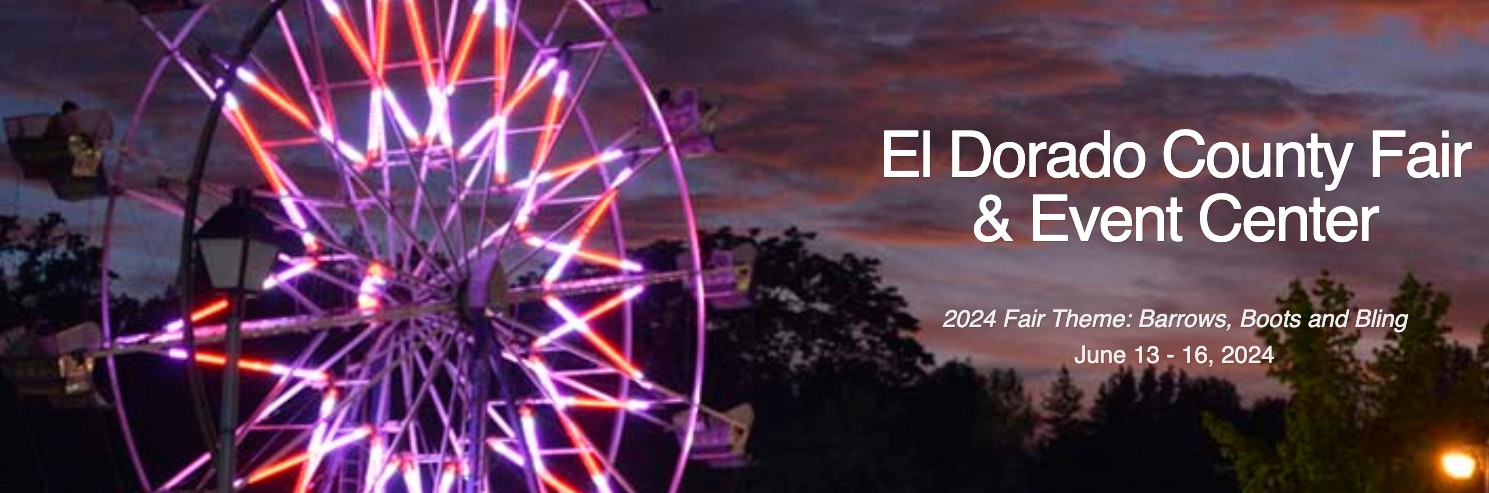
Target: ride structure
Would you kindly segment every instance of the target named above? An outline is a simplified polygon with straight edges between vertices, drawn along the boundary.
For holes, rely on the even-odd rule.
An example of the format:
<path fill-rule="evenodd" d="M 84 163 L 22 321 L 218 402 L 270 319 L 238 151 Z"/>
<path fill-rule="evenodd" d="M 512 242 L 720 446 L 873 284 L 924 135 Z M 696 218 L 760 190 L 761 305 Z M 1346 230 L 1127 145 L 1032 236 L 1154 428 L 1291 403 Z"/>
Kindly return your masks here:
<path fill-rule="evenodd" d="M 705 116 L 660 102 L 614 29 L 657 11 L 647 0 L 303 0 L 266 12 L 263 2 L 127 0 L 159 51 L 121 139 L 113 141 L 112 119 L 98 112 L 23 116 L 5 121 L 11 150 L 27 179 L 47 179 L 61 200 L 105 199 L 104 272 L 115 266 L 116 201 L 135 201 L 196 224 L 193 197 L 255 209 L 296 244 L 271 257 L 268 276 L 248 280 L 263 294 L 250 298 L 197 288 L 181 293 L 194 308 L 162 326 L 120 331 L 107 312 L 112 288 L 104 274 L 100 323 L 63 348 L 27 354 L 30 361 L 47 361 L 31 388 L 62 396 L 95 395 L 78 370 L 101 360 L 109 398 L 122 426 L 138 483 L 146 491 L 201 490 L 226 471 L 234 490 L 387 491 L 676 492 L 689 459 L 729 467 L 742 465 L 752 411 L 747 406 L 720 413 L 701 402 L 707 308 L 747 307 L 753 252 L 706 251 L 700 244 L 681 157 L 708 152 L 685 147 L 678 136 L 696 134 Z M 188 405 L 163 401 L 132 409 L 130 393 L 151 394 L 149 366 L 241 371 L 244 391 L 225 432 L 239 460 L 218 472 L 211 445 L 159 475 L 161 452 L 140 435 L 159 406 Z M 174 110 L 206 107 L 201 102 L 220 102 L 224 131 L 201 142 L 216 145 L 200 180 L 186 178 L 185 143 L 154 130 Z M 219 49 L 221 34 L 241 27 L 231 21 L 256 12 L 270 20 L 263 40 L 242 60 Z M 627 247 L 661 237 L 683 238 L 687 252 L 673 264 L 631 258 Z M 182 278 L 205 277 L 207 246 L 191 241 Z"/>

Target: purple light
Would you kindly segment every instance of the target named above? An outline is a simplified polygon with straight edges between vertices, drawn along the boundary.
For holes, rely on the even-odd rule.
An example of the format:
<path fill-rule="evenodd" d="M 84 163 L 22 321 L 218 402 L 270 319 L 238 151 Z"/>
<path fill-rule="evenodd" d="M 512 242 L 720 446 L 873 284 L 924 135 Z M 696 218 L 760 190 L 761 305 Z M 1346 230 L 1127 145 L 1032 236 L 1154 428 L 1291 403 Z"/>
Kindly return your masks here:
<path fill-rule="evenodd" d="M 366 273 L 359 286 L 359 292 L 357 300 L 358 308 L 364 310 L 377 309 L 381 303 L 380 296 L 386 283 L 384 268 L 379 263 L 373 263 L 368 266 Z"/>
<path fill-rule="evenodd" d="M 603 474 L 597 473 L 591 475 L 591 480 L 595 485 L 599 493 L 613 493 L 608 483 Z"/>
<path fill-rule="evenodd" d="M 540 66 L 537 72 L 537 78 L 540 79 L 550 74 L 557 65 L 557 59 L 553 58 L 547 58 Z"/>
<path fill-rule="evenodd" d="M 318 466 L 325 450 L 332 447 L 326 447 L 325 441 L 329 425 L 328 420 L 335 407 L 338 396 L 336 390 L 333 388 L 326 391 L 318 410 L 318 421 L 307 444 L 307 459 L 306 464 L 298 479 L 296 491 L 305 491 L 309 486 L 310 477 Z"/>
<path fill-rule="evenodd" d="M 450 493 L 455 481 L 457 466 L 452 463 L 445 466 L 442 470 L 437 482 L 436 493 Z"/>
<path fill-rule="evenodd" d="M 545 299 L 547 305 L 564 319 L 565 323 L 558 328 L 553 330 L 542 336 L 534 342 L 534 347 L 540 347 L 545 346 L 560 337 L 577 330 L 588 330 L 588 326 L 578 315 L 565 305 L 562 301 L 554 298 Z"/>
<path fill-rule="evenodd" d="M 367 147 L 368 155 L 375 157 L 382 153 L 384 133 L 385 133 L 384 124 L 383 106 L 381 100 L 380 89 L 374 89 L 369 100 L 368 140 Z"/>
<path fill-rule="evenodd" d="M 496 127 L 497 136 L 494 162 L 496 174 L 499 182 L 504 182 L 508 173 L 507 148 L 507 127 L 508 123 L 505 116 L 499 114 Z"/>
<path fill-rule="evenodd" d="M 563 247 L 559 256 L 544 275 L 543 280 L 543 284 L 551 284 L 557 280 L 562 274 L 574 256 L 574 252 L 579 249 L 580 238 L 576 238 Z"/>
<path fill-rule="evenodd" d="M 328 380 L 329 376 L 323 371 L 294 368 L 285 365 L 248 358 L 241 358 L 239 362 L 239 368 L 243 370 L 280 376 L 289 376 L 302 379 L 323 382 Z M 199 363 L 221 366 L 226 364 L 226 359 L 222 355 L 198 351 L 195 359 Z M 183 348 L 169 348 L 166 353 L 168 357 L 180 360 L 187 360 L 188 354 Z"/>
<path fill-rule="evenodd" d="M 540 475 L 547 474 L 547 470 L 542 458 L 542 452 L 538 441 L 536 429 L 535 419 L 530 408 L 525 407 L 521 409 L 520 422 L 523 432 L 525 445 L 529 454 L 534 460 L 534 468 Z"/>
<path fill-rule="evenodd" d="M 279 273 L 273 275 L 263 281 L 262 288 L 265 290 L 273 289 L 277 286 L 300 276 L 312 270 L 318 263 L 312 259 L 300 262 Z"/>
<path fill-rule="evenodd" d="M 391 477 L 391 472 L 386 464 L 385 449 L 381 435 L 375 434 L 371 436 L 368 452 L 368 466 L 365 472 L 364 482 L 375 485 L 374 490 L 381 491 L 381 485 L 386 482 L 384 476 Z"/>
<path fill-rule="evenodd" d="M 427 95 L 431 102 L 431 114 L 430 121 L 425 130 L 424 139 L 432 142 L 437 136 L 443 141 L 450 133 L 450 125 L 448 107 L 448 100 L 445 96 L 445 91 L 435 85 L 426 88 Z M 445 140 L 444 145 L 449 146 L 449 142 Z"/>
<path fill-rule="evenodd" d="M 497 115 L 488 119 L 478 128 L 477 132 L 460 147 L 458 155 L 463 156 L 467 156 L 472 155 L 479 144 L 486 141 L 490 134 L 500 126 L 505 117 L 501 115 Z"/>
<path fill-rule="evenodd" d="M 538 338 L 533 344 L 534 348 L 545 346 L 558 338 L 575 331 L 586 331 L 590 330 L 586 320 L 592 319 L 617 306 L 636 297 L 644 290 L 644 286 L 639 285 L 630 287 L 621 293 L 621 295 L 604 303 L 582 316 L 576 314 L 560 300 L 552 297 L 544 298 L 547 305 L 565 319 L 565 323 L 559 327 Z"/>
<path fill-rule="evenodd" d="M 318 130 L 320 137 L 325 141 L 333 144 L 345 159 L 354 163 L 361 164 L 367 161 L 366 156 L 353 148 L 347 143 L 336 138 L 330 127 L 326 125 L 321 125 Z"/>
<path fill-rule="evenodd" d="M 340 17 L 343 13 L 335 0 L 322 0 L 321 3 L 324 9 L 331 17 Z"/>
<path fill-rule="evenodd" d="M 611 266 L 628 272 L 639 272 L 643 270 L 642 266 L 633 261 L 611 257 L 604 255 L 546 241 L 534 236 L 529 236 L 523 241 L 530 246 L 541 248 L 562 254 L 566 253 L 577 256 L 586 260 Z"/>
<path fill-rule="evenodd" d="M 423 493 L 422 482 L 418 465 L 412 457 L 404 459 L 401 467 L 402 471 L 402 477 L 407 493 Z"/>
<path fill-rule="evenodd" d="M 570 75 L 569 70 L 561 70 L 558 75 L 555 84 L 552 95 L 555 98 L 563 98 L 567 92 Z"/>
<path fill-rule="evenodd" d="M 381 96 L 387 103 L 389 108 L 392 110 L 395 121 L 406 139 L 416 143 L 420 142 L 420 136 L 398 100 L 394 92 L 385 88 L 380 88 L 375 91 L 380 92 Z"/>
<path fill-rule="evenodd" d="M 510 15 L 509 9 L 507 5 L 507 0 L 494 0 L 496 11 L 493 17 L 494 26 L 500 29 L 505 30 L 509 25 L 510 21 L 508 18 Z"/>
<path fill-rule="evenodd" d="M 561 408 L 567 405 L 568 399 L 561 394 L 554 383 L 546 366 L 541 360 L 535 356 L 527 360 L 527 364 L 538 378 L 540 384 L 549 396 L 556 407 Z"/>

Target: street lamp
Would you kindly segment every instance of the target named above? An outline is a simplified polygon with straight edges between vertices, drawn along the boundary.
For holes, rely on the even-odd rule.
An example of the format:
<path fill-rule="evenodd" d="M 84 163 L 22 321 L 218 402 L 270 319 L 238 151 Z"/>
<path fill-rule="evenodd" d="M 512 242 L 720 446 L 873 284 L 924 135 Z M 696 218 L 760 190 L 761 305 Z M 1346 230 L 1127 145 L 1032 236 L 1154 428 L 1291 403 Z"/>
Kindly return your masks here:
<path fill-rule="evenodd" d="M 233 189 L 231 202 L 214 213 L 193 236 L 211 286 L 216 290 L 227 292 L 231 299 L 231 311 L 227 319 L 224 335 L 225 355 L 219 435 L 218 475 L 219 491 L 231 491 L 235 466 L 235 440 L 239 387 L 239 361 L 241 350 L 241 318 L 245 299 L 262 291 L 262 285 L 281 250 L 293 244 L 293 237 L 288 238 L 261 212 L 251 206 L 252 192 L 246 188 Z"/>
<path fill-rule="evenodd" d="M 1463 481 L 1470 480 L 1477 474 L 1481 473 L 1480 469 L 1486 455 L 1486 451 L 1484 446 L 1456 448 L 1445 452 L 1440 456 L 1440 465 L 1445 475 L 1452 479 Z M 1484 491 L 1489 492 L 1489 474 L 1482 474 L 1484 478 Z"/>
<path fill-rule="evenodd" d="M 232 191 L 232 201 L 215 212 L 194 235 L 212 287 L 217 290 L 246 295 L 262 292 L 262 285 L 281 250 L 293 241 L 261 212 L 251 206 L 252 192 L 246 188 L 237 188 Z"/>

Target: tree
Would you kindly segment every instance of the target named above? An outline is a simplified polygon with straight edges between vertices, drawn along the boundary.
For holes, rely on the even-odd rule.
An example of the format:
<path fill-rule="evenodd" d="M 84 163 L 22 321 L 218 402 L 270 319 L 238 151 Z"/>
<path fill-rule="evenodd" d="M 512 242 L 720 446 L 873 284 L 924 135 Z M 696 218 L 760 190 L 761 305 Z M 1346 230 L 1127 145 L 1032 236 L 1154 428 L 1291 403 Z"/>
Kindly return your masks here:
<path fill-rule="evenodd" d="M 0 329 L 27 327 L 34 331 L 47 332 L 64 328 L 76 323 L 92 319 L 98 310 L 102 249 L 88 244 L 86 235 L 68 230 L 61 214 L 51 213 L 39 218 L 27 229 L 16 216 L 0 216 Z"/>
<path fill-rule="evenodd" d="M 907 312 L 907 301 L 879 275 L 879 261 L 850 253 L 831 257 L 814 248 L 815 235 L 792 228 L 772 237 L 755 230 L 743 235 L 726 228 L 699 235 L 705 260 L 713 251 L 751 245 L 756 249 L 752 307 L 735 311 L 710 311 L 708 325 L 704 401 L 724 409 L 746 401 L 753 404 L 757 416 L 749 447 L 757 466 L 741 472 L 699 472 L 689 474 L 690 487 L 711 491 L 736 480 L 754 490 L 809 491 L 914 491 L 926 483 L 911 432 L 909 415 L 915 410 L 910 397 L 934 361 L 912 336 L 919 322 Z M 691 357 L 676 358 L 677 354 L 692 354 L 685 344 L 693 335 L 676 331 L 692 330 L 694 307 L 684 284 L 651 285 L 635 306 L 635 324 L 650 336 L 635 340 L 636 358 L 651 362 L 647 372 L 661 381 L 689 381 Z M 654 272 L 678 269 L 678 256 L 686 252 L 681 241 L 658 241 L 633 251 L 632 257 Z"/>
<path fill-rule="evenodd" d="M 1107 378 L 1096 391 L 1089 420 L 1073 418 L 1063 432 L 1052 432 L 1046 438 L 1041 454 L 1040 477 L 1042 490 L 1050 492 L 1113 491 L 1199 491 L 1216 492 L 1235 491 L 1235 478 L 1224 469 L 1224 462 L 1203 424 L 1205 415 L 1221 416 L 1228 423 L 1241 421 L 1246 416 L 1234 386 L 1218 378 L 1194 378 L 1172 368 L 1162 370 L 1149 366 L 1139 371 L 1125 367 L 1120 368 Z M 1052 389 L 1065 388 L 1067 376 L 1052 383 Z M 1069 398 L 1046 401 L 1070 402 Z M 1051 395 L 1070 394 L 1052 391 Z"/>
<path fill-rule="evenodd" d="M 1038 421 L 1038 417 L 1031 398 L 1024 388 L 1022 379 L 1013 368 L 991 370 L 989 378 L 989 394 L 992 405 L 993 430 L 990 438 L 994 457 L 992 463 L 995 475 L 993 491 L 1012 492 L 1033 491 L 1031 473 L 1033 460 L 1029 448 L 1032 444 Z"/>
<path fill-rule="evenodd" d="M 912 398 L 914 413 L 907 425 L 913 426 L 917 438 L 915 450 L 921 451 L 922 461 L 930 471 L 928 489 L 933 491 L 964 492 L 993 491 L 1000 479 L 998 445 L 1000 430 L 1007 423 L 1003 406 L 994 395 L 992 383 L 969 365 L 959 362 L 950 362 L 935 369 L 913 390 Z"/>
<path fill-rule="evenodd" d="M 1368 366 L 1373 379 L 1370 391 L 1370 415 L 1366 425 L 1367 449 L 1385 490 L 1428 489 L 1441 479 L 1434 460 L 1445 444 L 1470 440 L 1481 444 L 1485 435 L 1483 412 L 1485 405 L 1484 370 L 1472 350 L 1448 341 L 1447 336 L 1452 330 L 1444 321 L 1451 303 L 1449 296 L 1409 275 L 1401 283 L 1389 307 L 1390 314 L 1406 317 L 1406 327 L 1385 333 L 1385 344 L 1374 351 L 1374 359 Z"/>
<path fill-rule="evenodd" d="M 0 332 L 16 328 L 44 334 L 97 318 L 99 309 L 102 249 L 88 243 L 88 236 L 69 230 L 63 217 L 53 212 L 26 225 L 17 216 L 0 216 Z M 69 491 L 123 490 L 118 439 L 110 415 L 99 412 L 54 410 L 40 402 L 20 401 L 8 382 L 0 377 L 0 490 L 35 491 L 56 488 Z M 112 300 L 120 309 L 139 305 L 125 297 Z"/>
<path fill-rule="evenodd" d="M 1042 421 L 1048 427 L 1048 437 L 1070 436 L 1080 432 L 1085 422 L 1080 415 L 1083 409 L 1084 392 L 1073 382 L 1068 368 L 1062 365 L 1057 378 L 1051 385 L 1040 405 L 1043 411 Z"/>
<path fill-rule="evenodd" d="M 741 401 L 760 388 L 803 385 L 803 378 L 828 373 L 839 368 L 870 369 L 891 385 L 908 386 L 923 377 L 934 360 L 912 336 L 920 323 L 907 310 L 907 302 L 895 287 L 886 284 L 878 271 L 879 260 L 848 253 L 832 258 L 814 249 L 815 234 L 791 228 L 775 236 L 765 236 L 757 229 L 743 235 L 724 228 L 699 235 L 705 260 L 711 251 L 752 245 L 757 252 L 754 268 L 753 306 L 742 310 L 709 312 L 708 387 L 714 401 Z M 692 326 L 689 297 L 681 284 L 663 284 L 648 289 L 657 295 L 640 297 L 637 323 L 653 332 Z M 682 242 L 659 241 L 634 251 L 632 256 L 654 271 L 677 269 L 677 257 L 685 252 Z M 678 354 L 677 349 L 658 346 L 638 348 L 640 354 Z"/>
<path fill-rule="evenodd" d="M 750 448 L 756 464 L 743 472 L 742 489 L 751 492 L 884 493 L 929 492 L 930 478 L 918 439 L 923 438 L 913 426 L 911 389 L 886 383 L 872 366 L 858 364 L 802 377 L 800 386 L 793 389 L 783 387 L 764 392 L 756 402 L 758 411 Z"/>
<path fill-rule="evenodd" d="M 1285 319 L 1280 323 L 1268 324 L 1258 329 L 1258 334 L 1275 352 L 1275 359 L 1267 373 L 1291 388 L 1293 396 L 1286 413 L 1283 437 L 1274 445 L 1252 439 L 1238 432 L 1233 425 L 1216 420 L 1210 420 L 1210 428 L 1235 468 L 1243 491 L 1375 491 L 1368 479 L 1370 467 L 1361 445 L 1364 380 L 1362 368 L 1353 351 L 1359 332 L 1325 324 L 1309 324 L 1314 315 L 1334 315 L 1351 312 L 1353 293 L 1325 271 L 1315 282 L 1312 290 L 1307 290 L 1300 281 L 1293 281 L 1287 295 L 1277 300 L 1278 312 Z"/>
<path fill-rule="evenodd" d="M 918 321 L 907 312 L 907 302 L 894 286 L 886 285 L 878 271 L 880 261 L 850 253 L 831 258 L 813 249 L 811 243 L 817 235 L 792 228 L 775 237 L 761 237 L 757 229 L 744 237 L 726 228 L 703 236 L 702 241 L 711 248 L 728 248 L 748 242 L 758 250 L 755 268 L 755 307 L 738 313 L 714 313 L 720 354 L 737 355 L 741 367 L 762 379 L 789 379 L 789 375 L 860 363 L 875 368 L 887 382 L 906 385 L 923 376 L 933 359 L 911 335 L 918 330 Z"/>

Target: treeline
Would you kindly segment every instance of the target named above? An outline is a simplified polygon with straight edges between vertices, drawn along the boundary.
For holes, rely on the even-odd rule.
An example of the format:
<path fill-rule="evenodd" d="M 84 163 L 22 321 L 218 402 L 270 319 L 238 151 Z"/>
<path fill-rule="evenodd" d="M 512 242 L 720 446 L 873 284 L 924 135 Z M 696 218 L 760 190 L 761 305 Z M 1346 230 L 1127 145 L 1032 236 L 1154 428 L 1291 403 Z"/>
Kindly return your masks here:
<path fill-rule="evenodd" d="M 1281 427 L 1281 401 L 1263 401 L 1262 405 L 1244 408 L 1233 384 L 1214 378 L 1195 378 L 1171 369 L 1120 370 L 1106 379 L 1088 400 L 1064 370 L 1050 388 L 1038 393 L 1040 403 L 1012 369 L 981 372 L 963 363 L 947 363 L 908 387 L 887 385 L 864 372 L 852 371 L 813 376 L 796 392 L 783 392 L 759 402 L 761 416 L 751 450 L 759 464 L 738 472 L 739 491 L 1004 492 L 1169 491 L 1236 491 L 1235 477 L 1202 423 L 1208 414 L 1260 435 L 1277 436 Z"/>
<path fill-rule="evenodd" d="M 704 237 L 719 247 L 751 240 L 761 251 L 756 306 L 744 312 L 715 314 L 709 345 L 709 388 L 715 403 L 750 401 L 758 414 L 749 448 L 754 465 L 740 470 L 694 471 L 688 491 L 789 492 L 1052 492 L 1125 491 L 1225 492 L 1238 490 L 1237 474 L 1206 426 L 1206 418 L 1264 442 L 1282 436 L 1285 401 L 1267 399 L 1246 407 L 1235 386 L 1221 378 L 1192 376 L 1171 368 L 1121 368 L 1093 389 L 1082 389 L 1063 367 L 1048 389 L 1030 389 L 1015 369 L 980 370 L 962 362 L 936 363 L 911 335 L 919 323 L 907 314 L 904 298 L 878 276 L 878 262 L 851 254 L 831 258 L 809 248 L 814 235 L 791 229 L 773 238 L 724 231 Z"/>
<path fill-rule="evenodd" d="M 751 450 L 759 464 L 747 470 L 712 473 L 712 480 L 727 476 L 734 491 L 977 492 L 1402 492 L 1479 491 L 1481 480 L 1450 480 L 1438 469 L 1440 453 L 1464 446 L 1484 444 L 1489 432 L 1489 346 L 1467 347 L 1450 339 L 1445 319 L 1450 303 L 1448 294 L 1407 275 L 1387 308 L 1391 313 L 1408 314 L 1409 326 L 1367 346 L 1358 331 L 1334 327 L 1263 327 L 1257 334 L 1278 353 L 1267 374 L 1291 392 L 1287 398 L 1264 398 L 1246 405 L 1234 385 L 1222 378 L 1193 376 L 1170 368 L 1121 368 L 1104 380 L 1089 398 L 1064 369 L 1047 389 L 1027 389 L 1014 369 L 980 371 L 960 362 L 943 363 L 908 381 L 884 378 L 872 364 L 823 366 L 804 371 L 757 394 L 762 418 Z M 1278 312 L 1335 314 L 1357 309 L 1352 291 L 1326 271 L 1310 284 L 1294 281 L 1276 302 Z"/>
<path fill-rule="evenodd" d="M 755 308 L 740 314 L 719 314 L 710 345 L 711 392 L 754 402 L 760 414 L 750 448 L 755 464 L 752 468 L 695 475 L 695 491 L 806 492 L 1084 492 L 1088 491 L 1183 492 L 1401 492 L 1478 491 L 1479 481 L 1450 480 L 1438 469 L 1441 452 L 1468 445 L 1482 445 L 1489 436 L 1489 346 L 1467 347 L 1453 340 L 1446 320 L 1451 298 L 1433 286 L 1407 274 L 1385 310 L 1408 316 L 1408 327 L 1366 341 L 1358 330 L 1338 327 L 1266 326 L 1256 333 L 1275 353 L 1267 374 L 1288 391 L 1285 398 L 1264 398 L 1246 405 L 1231 381 L 1159 368 L 1121 368 L 1094 389 L 1080 389 L 1063 368 L 1049 389 L 1027 389 L 1015 369 L 979 370 L 957 361 L 936 365 L 911 336 L 918 323 L 905 312 L 904 299 L 877 275 L 878 262 L 851 254 L 831 259 L 808 248 L 813 235 L 790 229 L 779 237 L 740 236 L 726 230 L 706 237 L 717 243 L 753 241 L 761 248 L 760 284 L 764 288 Z M 1313 314 L 1356 313 L 1354 292 L 1326 271 L 1311 282 L 1293 281 L 1274 302 L 1278 312 L 1298 313 L 1305 322 Z"/>
<path fill-rule="evenodd" d="M 1410 319 L 1405 331 L 1366 341 L 1355 330 L 1330 327 L 1263 327 L 1257 335 L 1275 350 L 1267 375 L 1289 390 L 1287 397 L 1244 402 L 1231 381 L 1164 368 L 1120 368 L 1092 389 L 1079 387 L 1064 368 L 1047 388 L 1030 388 L 1014 369 L 979 369 L 962 362 L 938 362 L 912 337 L 918 326 L 902 295 L 880 277 L 878 260 L 849 253 L 830 257 L 813 247 L 814 234 L 792 229 L 773 235 L 724 229 L 702 235 L 706 246 L 721 249 L 751 242 L 758 250 L 753 307 L 710 314 L 705 401 L 722 410 L 744 401 L 754 405 L 757 417 L 749 444 L 751 466 L 738 469 L 690 468 L 686 492 L 918 493 L 1005 492 L 1404 492 L 1477 491 L 1477 481 L 1448 481 L 1437 469 L 1437 455 L 1452 446 L 1484 443 L 1489 434 L 1489 346 L 1467 347 L 1449 338 L 1449 295 L 1408 275 L 1386 308 Z M 104 416 L 79 418 L 17 403 L 7 383 L 0 383 L 0 490 L 131 491 L 116 431 Z M 52 214 L 24 228 L 17 218 L 0 216 L 0 327 L 60 327 L 96 315 L 99 251 Z M 1326 272 L 1310 283 L 1292 282 L 1275 302 L 1279 312 L 1335 314 L 1357 309 L 1353 292 Z M 656 330 L 686 326 L 685 296 L 658 285 L 634 307 L 638 326 Z M 662 337 L 663 345 L 635 348 L 653 375 L 691 370 Z M 174 302 L 143 303 L 122 296 L 114 301 L 117 316 L 153 320 L 173 316 Z M 658 242 L 634 251 L 632 256 L 654 267 L 676 259 L 680 243 Z"/>

